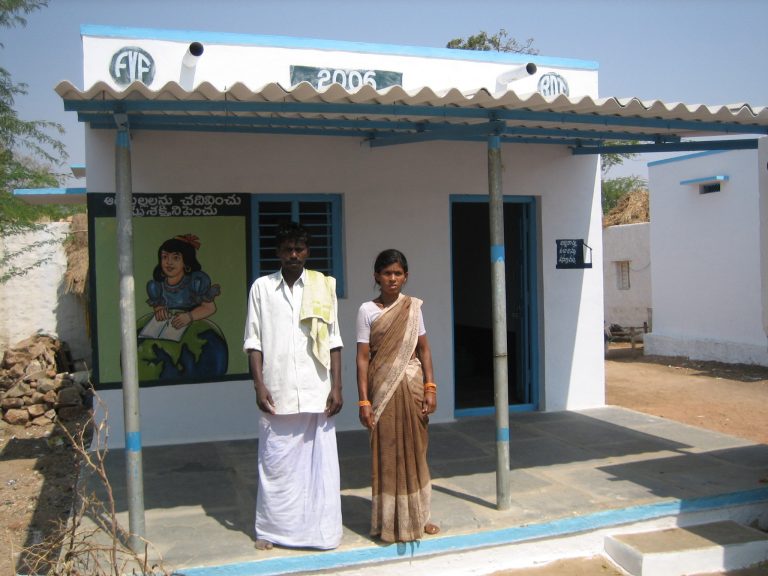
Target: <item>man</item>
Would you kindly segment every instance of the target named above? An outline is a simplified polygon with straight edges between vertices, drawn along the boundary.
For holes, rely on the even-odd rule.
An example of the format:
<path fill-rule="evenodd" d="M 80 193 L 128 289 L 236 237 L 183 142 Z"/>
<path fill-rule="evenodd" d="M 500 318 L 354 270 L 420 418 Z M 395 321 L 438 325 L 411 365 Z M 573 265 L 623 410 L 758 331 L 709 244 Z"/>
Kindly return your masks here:
<path fill-rule="evenodd" d="M 339 545 L 342 535 L 339 469 L 334 416 L 342 409 L 341 356 L 342 341 L 339 332 L 334 278 L 304 268 L 309 254 L 309 235 L 303 227 L 292 222 L 279 226 L 277 233 L 277 254 L 281 263 L 280 271 L 257 279 L 250 289 L 244 342 L 255 387 L 257 404 L 260 410 L 258 462 L 259 482 L 256 510 L 256 548 L 269 550 L 274 545 L 333 549 Z"/>

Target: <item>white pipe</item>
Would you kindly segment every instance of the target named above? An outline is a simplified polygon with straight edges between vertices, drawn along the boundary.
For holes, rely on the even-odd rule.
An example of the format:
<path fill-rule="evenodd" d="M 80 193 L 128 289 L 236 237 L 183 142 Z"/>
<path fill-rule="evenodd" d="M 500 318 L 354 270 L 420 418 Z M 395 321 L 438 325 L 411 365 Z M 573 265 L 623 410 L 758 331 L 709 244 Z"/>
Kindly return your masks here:
<path fill-rule="evenodd" d="M 507 71 L 498 76 L 496 80 L 496 92 L 501 91 L 506 89 L 508 84 L 516 80 L 530 76 L 537 72 L 537 68 L 536 64 L 531 62 L 523 66 L 520 66 Z"/>
<path fill-rule="evenodd" d="M 187 51 L 184 56 L 182 62 L 184 66 L 188 68 L 192 68 L 196 66 L 197 62 L 204 51 L 204 47 L 202 43 L 198 42 L 192 42 L 189 46 Z"/>

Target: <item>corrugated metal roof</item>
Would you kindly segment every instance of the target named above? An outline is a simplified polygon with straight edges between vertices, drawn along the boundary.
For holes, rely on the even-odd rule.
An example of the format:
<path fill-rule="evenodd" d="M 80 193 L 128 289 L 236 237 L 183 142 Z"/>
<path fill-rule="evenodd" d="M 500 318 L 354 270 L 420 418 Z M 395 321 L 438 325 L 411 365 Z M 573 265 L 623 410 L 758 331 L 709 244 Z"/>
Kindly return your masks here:
<path fill-rule="evenodd" d="M 377 91 L 368 85 L 352 93 L 337 84 L 319 91 L 306 82 L 289 89 L 273 82 L 255 90 L 238 83 L 223 91 L 206 82 L 189 90 L 174 81 L 154 91 L 138 81 L 119 91 L 102 81 L 83 91 L 64 80 L 56 88 L 67 110 L 78 111 L 79 119 L 95 128 L 115 128 L 114 113 L 127 113 L 131 130 L 188 130 L 302 134 L 361 137 L 374 145 L 441 139 L 484 140 L 491 134 L 500 135 L 502 142 L 569 145 L 577 152 L 601 152 L 607 141 L 639 141 L 656 150 L 703 149 L 679 144 L 682 139 L 705 136 L 768 135 L 768 108 L 742 104 L 711 106 L 640 100 L 636 98 L 546 97 L 539 94 L 522 95 L 512 91 L 496 95 L 483 89 L 468 95 L 456 89 L 437 92 L 427 88 L 409 92 L 397 86 Z M 733 144 L 729 147 L 755 147 Z"/>

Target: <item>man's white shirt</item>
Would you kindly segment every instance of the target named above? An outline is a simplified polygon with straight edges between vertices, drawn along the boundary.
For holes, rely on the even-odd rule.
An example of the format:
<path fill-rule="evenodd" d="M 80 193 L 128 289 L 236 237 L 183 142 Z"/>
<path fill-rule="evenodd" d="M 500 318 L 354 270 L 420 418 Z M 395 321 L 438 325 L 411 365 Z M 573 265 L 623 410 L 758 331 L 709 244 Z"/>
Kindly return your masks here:
<path fill-rule="evenodd" d="M 264 382 L 273 397 L 276 414 L 315 413 L 324 411 L 331 388 L 331 372 L 314 359 L 308 325 L 299 321 L 306 271 L 297 280 L 291 289 L 283 279 L 282 272 L 278 272 L 258 278 L 251 287 L 248 300 L 248 311 L 244 339 L 244 350 L 261 350 L 263 357 L 263 372 Z M 337 300 L 333 294 L 333 322 L 329 327 L 330 349 L 343 347 L 338 327 Z"/>

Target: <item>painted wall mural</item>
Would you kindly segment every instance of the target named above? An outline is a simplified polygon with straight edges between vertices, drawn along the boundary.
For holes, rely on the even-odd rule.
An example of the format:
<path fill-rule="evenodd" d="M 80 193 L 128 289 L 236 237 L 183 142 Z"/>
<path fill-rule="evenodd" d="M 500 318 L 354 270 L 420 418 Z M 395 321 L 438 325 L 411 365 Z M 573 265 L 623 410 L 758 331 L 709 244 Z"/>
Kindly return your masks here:
<path fill-rule="evenodd" d="M 248 195 L 198 195 L 190 194 L 138 195 L 134 196 L 134 268 L 137 329 L 138 373 L 141 385 L 163 385 L 247 378 L 247 360 L 241 349 L 248 285 Z M 121 377 L 120 356 L 119 284 L 117 266 L 117 227 L 113 194 L 88 194 L 93 270 L 93 330 L 97 345 L 94 361 L 95 380 L 103 388 L 120 386 Z"/>

